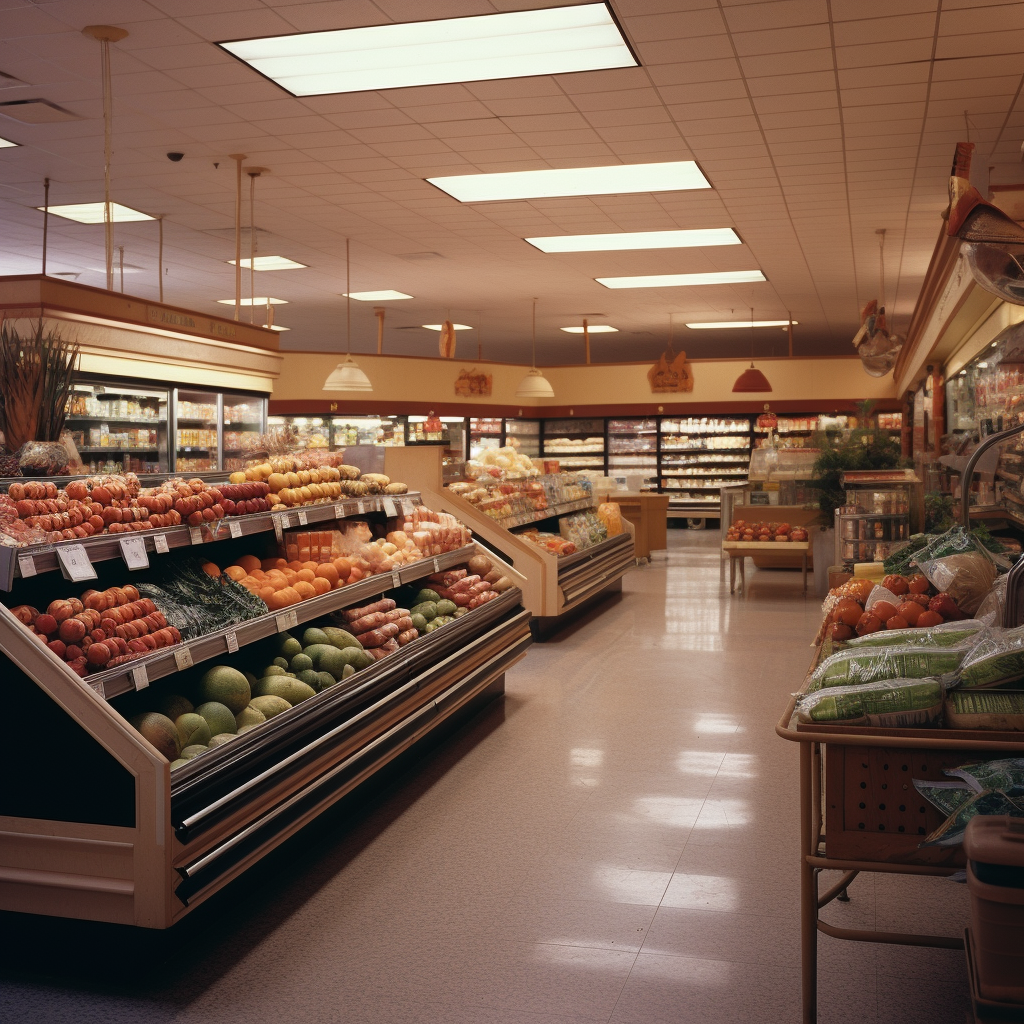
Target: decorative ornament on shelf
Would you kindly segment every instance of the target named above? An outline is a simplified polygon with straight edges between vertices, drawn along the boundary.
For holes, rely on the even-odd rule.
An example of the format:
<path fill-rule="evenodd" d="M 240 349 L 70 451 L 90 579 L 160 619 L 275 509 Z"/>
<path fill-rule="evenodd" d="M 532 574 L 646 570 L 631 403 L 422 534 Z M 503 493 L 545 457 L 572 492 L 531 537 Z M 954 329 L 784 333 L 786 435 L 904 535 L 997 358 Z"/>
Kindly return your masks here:
<path fill-rule="evenodd" d="M 751 307 L 751 366 L 738 377 L 732 389 L 733 393 L 757 393 L 772 392 L 772 388 L 763 372 L 755 368 L 753 359 L 754 351 L 754 311 Z"/>
<path fill-rule="evenodd" d="M 350 269 L 350 243 L 346 238 L 346 334 L 347 352 L 345 360 L 337 365 L 328 377 L 322 387 L 324 391 L 359 392 L 372 392 L 372 385 L 368 378 L 351 357 L 351 292 Z"/>
<path fill-rule="evenodd" d="M 534 297 L 532 311 L 532 363 L 531 368 L 521 382 L 516 392 L 516 397 L 528 399 L 554 398 L 554 391 L 550 384 L 536 366 L 536 307 L 537 299 Z"/>
<path fill-rule="evenodd" d="M 692 371 L 685 352 L 676 353 L 674 349 L 674 332 L 673 315 L 669 314 L 669 343 L 656 364 L 650 368 L 647 375 L 652 394 L 692 392 L 694 383 Z"/>

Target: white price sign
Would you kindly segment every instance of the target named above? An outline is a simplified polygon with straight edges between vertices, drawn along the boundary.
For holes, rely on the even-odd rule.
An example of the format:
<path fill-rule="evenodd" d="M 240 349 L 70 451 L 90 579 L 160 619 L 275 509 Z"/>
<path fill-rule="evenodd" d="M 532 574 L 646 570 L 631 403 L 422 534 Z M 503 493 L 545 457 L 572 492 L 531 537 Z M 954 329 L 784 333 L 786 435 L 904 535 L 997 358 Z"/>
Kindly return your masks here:
<path fill-rule="evenodd" d="M 33 555 L 27 554 L 23 554 L 18 556 L 18 565 L 20 573 L 23 578 L 28 578 L 36 575 L 37 571 Z"/>
<path fill-rule="evenodd" d="M 284 516 L 277 516 L 273 518 L 275 534 L 278 543 L 283 543 L 284 537 Z"/>
<path fill-rule="evenodd" d="M 308 516 L 306 510 L 299 510 L 297 516 L 298 514 L 298 522 L 300 526 L 308 526 Z"/>
<path fill-rule="evenodd" d="M 232 538 L 237 539 L 242 537 L 242 530 L 241 523 L 235 520 L 229 521 L 229 531 Z"/>
<path fill-rule="evenodd" d="M 134 686 L 137 691 L 148 688 L 149 684 L 148 672 L 145 665 L 139 665 L 132 669 L 132 678 Z"/>
<path fill-rule="evenodd" d="M 345 517 L 344 504 L 336 504 L 334 507 L 335 518 L 340 520 Z"/>
<path fill-rule="evenodd" d="M 385 514 L 389 517 L 395 517 L 398 513 L 394 500 L 388 496 L 383 499 L 383 507 Z"/>
<path fill-rule="evenodd" d="M 276 623 L 279 633 L 298 626 L 298 618 L 296 610 L 290 610 L 276 616 Z"/>
<path fill-rule="evenodd" d="M 144 538 L 139 534 L 119 537 L 119 544 L 124 561 L 129 570 L 146 569 L 150 566 Z"/>
<path fill-rule="evenodd" d="M 439 559 L 436 556 L 433 560 L 434 573 L 439 573 L 441 570 Z"/>
<path fill-rule="evenodd" d="M 77 582 L 97 578 L 97 574 L 88 557 L 84 544 L 73 544 L 58 548 L 57 552 L 62 572 L 67 580 Z"/>
<path fill-rule="evenodd" d="M 357 514 L 365 514 L 366 510 L 366 505 L 364 501 L 360 500 L 356 502 Z"/>
<path fill-rule="evenodd" d="M 226 642 L 228 653 L 236 653 L 239 649 L 237 636 L 235 632 L 231 631 L 226 634 Z"/>
<path fill-rule="evenodd" d="M 186 646 L 174 652 L 174 659 L 178 670 L 183 671 L 193 666 L 194 664 L 190 649 Z"/>
<path fill-rule="evenodd" d="M 192 545 L 203 544 L 202 530 L 201 527 L 190 527 L 190 537 Z"/>
<path fill-rule="evenodd" d="M 392 577 L 392 584 L 394 588 L 398 588 L 401 584 L 400 575 L 398 570 L 393 570 L 391 575 Z"/>
<path fill-rule="evenodd" d="M 155 551 L 160 554 L 166 554 L 170 551 L 166 534 L 160 533 L 153 536 Z"/>

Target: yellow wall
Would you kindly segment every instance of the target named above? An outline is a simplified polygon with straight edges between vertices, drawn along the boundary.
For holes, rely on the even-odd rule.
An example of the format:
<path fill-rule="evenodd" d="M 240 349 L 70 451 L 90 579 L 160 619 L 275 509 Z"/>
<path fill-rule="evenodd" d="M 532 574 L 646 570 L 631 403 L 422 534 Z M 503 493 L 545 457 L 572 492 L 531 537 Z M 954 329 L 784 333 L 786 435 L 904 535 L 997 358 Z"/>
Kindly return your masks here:
<path fill-rule="evenodd" d="M 527 367 L 506 364 L 357 354 L 356 361 L 373 383 L 373 395 L 322 392 L 319 387 L 340 359 L 337 355 L 282 351 L 283 364 L 271 398 L 276 401 L 372 400 L 373 404 L 392 402 L 443 402 L 447 404 L 523 405 L 514 395 Z M 536 402 L 534 407 L 571 405 L 666 404 L 761 400 L 762 396 L 733 394 L 732 385 L 748 364 L 742 360 L 710 360 L 693 362 L 694 389 L 690 394 L 652 395 L 646 375 L 651 364 L 614 364 L 545 368 L 543 372 L 555 390 L 555 398 Z M 893 377 L 874 378 L 866 374 L 857 358 L 801 359 L 758 359 L 757 366 L 765 373 L 774 391 L 762 397 L 769 401 L 806 401 L 823 408 L 831 400 L 894 399 Z M 460 370 L 474 366 L 493 375 L 492 396 L 461 398 L 454 394 L 454 381 Z"/>

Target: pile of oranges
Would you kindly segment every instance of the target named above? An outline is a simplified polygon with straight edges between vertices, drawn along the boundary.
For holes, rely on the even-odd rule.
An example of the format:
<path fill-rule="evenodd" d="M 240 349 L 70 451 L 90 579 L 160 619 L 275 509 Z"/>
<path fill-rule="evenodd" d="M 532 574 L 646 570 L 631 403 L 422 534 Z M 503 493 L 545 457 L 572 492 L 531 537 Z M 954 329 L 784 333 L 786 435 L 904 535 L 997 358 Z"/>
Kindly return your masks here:
<path fill-rule="evenodd" d="M 318 563 L 314 561 L 288 561 L 279 557 L 261 560 L 247 553 L 225 568 L 223 572 L 262 600 L 271 612 L 280 610 L 305 600 L 358 581 L 368 574 L 347 558 L 339 557 L 327 562 Z M 219 577 L 222 571 L 213 563 L 206 563 L 203 567 L 208 574 Z"/>

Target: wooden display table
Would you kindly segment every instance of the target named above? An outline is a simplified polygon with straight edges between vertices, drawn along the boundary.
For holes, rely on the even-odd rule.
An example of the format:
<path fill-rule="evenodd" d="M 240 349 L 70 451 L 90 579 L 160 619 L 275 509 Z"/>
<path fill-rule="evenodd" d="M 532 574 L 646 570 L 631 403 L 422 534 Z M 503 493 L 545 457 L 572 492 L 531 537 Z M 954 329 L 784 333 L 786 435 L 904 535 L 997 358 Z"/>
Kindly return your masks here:
<path fill-rule="evenodd" d="M 619 505 L 622 517 L 630 522 L 634 528 L 636 558 L 650 558 L 652 551 L 667 549 L 667 523 L 669 496 L 654 493 L 619 491 L 600 492 L 598 502 L 613 502 Z"/>
<path fill-rule="evenodd" d="M 764 556 L 773 560 L 786 559 L 785 567 L 789 567 L 793 558 L 799 557 L 802 574 L 803 592 L 807 592 L 807 575 L 810 547 L 810 541 L 794 542 L 723 541 L 722 548 L 730 560 L 730 594 L 734 591 L 737 562 L 739 562 L 739 574 L 741 590 L 745 589 L 745 561 L 747 557 L 754 557 L 757 565 L 756 556 Z M 780 548 L 786 549 L 780 552 Z"/>

